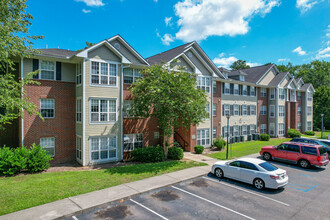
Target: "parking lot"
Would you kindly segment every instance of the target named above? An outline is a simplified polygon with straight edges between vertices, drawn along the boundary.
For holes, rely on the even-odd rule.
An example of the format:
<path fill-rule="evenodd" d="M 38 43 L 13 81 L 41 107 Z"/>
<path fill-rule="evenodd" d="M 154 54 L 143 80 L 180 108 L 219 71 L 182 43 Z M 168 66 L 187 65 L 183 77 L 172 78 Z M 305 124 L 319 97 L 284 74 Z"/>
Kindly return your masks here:
<path fill-rule="evenodd" d="M 289 183 L 284 189 L 274 190 L 268 189 L 261 191 L 255 189 L 250 185 L 227 179 L 219 179 L 210 174 L 184 182 L 139 195 L 116 203 L 106 204 L 66 218 L 71 220 L 96 219 L 330 219 L 330 207 L 329 203 L 330 193 L 330 167 L 320 168 L 303 169 L 296 166 L 272 161 L 271 163 L 283 169 L 287 170 L 289 177 Z"/>

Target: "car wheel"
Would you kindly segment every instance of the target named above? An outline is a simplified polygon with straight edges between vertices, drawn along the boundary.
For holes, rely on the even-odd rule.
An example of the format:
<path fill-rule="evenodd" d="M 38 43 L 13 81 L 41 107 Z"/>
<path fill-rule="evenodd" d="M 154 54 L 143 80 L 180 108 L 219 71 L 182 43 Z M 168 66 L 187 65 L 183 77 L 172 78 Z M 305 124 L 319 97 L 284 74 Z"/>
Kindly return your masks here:
<path fill-rule="evenodd" d="M 307 160 L 299 160 L 298 164 L 299 164 L 300 167 L 305 168 L 309 168 L 310 164 Z"/>
<path fill-rule="evenodd" d="M 215 172 L 215 174 L 218 178 L 222 178 L 223 176 L 223 170 L 219 168 L 216 168 L 214 174 Z"/>
<path fill-rule="evenodd" d="M 272 160 L 272 157 L 270 153 L 265 152 L 263 155 L 263 158 L 267 161 Z"/>
<path fill-rule="evenodd" d="M 260 190 L 264 189 L 265 185 L 264 181 L 262 179 L 256 178 L 258 179 L 255 179 L 253 183 L 255 188 L 259 190 Z"/>

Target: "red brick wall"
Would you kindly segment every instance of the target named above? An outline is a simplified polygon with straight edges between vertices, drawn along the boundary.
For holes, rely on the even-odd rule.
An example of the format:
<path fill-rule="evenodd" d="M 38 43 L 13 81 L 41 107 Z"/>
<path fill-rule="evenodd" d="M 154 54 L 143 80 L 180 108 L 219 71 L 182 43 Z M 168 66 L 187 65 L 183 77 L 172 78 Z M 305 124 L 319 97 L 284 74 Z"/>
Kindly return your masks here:
<path fill-rule="evenodd" d="M 285 114 L 286 112 L 285 117 L 285 132 L 287 132 L 289 128 L 291 128 L 291 103 L 288 101 L 286 101 L 285 104 Z"/>
<path fill-rule="evenodd" d="M 268 101 L 269 93 L 269 89 L 267 89 L 267 96 L 265 97 L 261 97 L 261 89 L 259 86 L 257 89 L 257 95 L 258 99 L 257 104 L 257 115 L 258 123 L 257 130 L 260 134 L 260 125 L 262 124 L 266 124 L 267 126 L 267 134 L 268 132 L 268 120 L 269 110 Z M 265 115 L 260 115 L 261 106 L 263 105 L 267 106 L 267 114 Z"/>
<path fill-rule="evenodd" d="M 291 105 L 290 110 L 290 128 L 297 129 L 297 124 L 298 116 L 297 111 L 298 103 L 296 102 L 291 102 L 290 105 Z"/>
<path fill-rule="evenodd" d="M 55 153 L 54 160 L 51 161 L 52 164 L 73 161 L 75 160 L 75 93 L 75 83 L 56 81 L 52 81 L 40 80 L 40 86 L 36 85 L 31 85 L 25 86 L 26 93 L 34 104 L 40 109 L 40 99 L 43 98 L 55 99 L 55 118 L 51 119 L 46 119 L 43 121 L 37 116 L 31 116 L 25 113 L 24 118 L 24 146 L 30 146 L 34 143 L 39 144 L 42 137 L 55 137 Z"/>

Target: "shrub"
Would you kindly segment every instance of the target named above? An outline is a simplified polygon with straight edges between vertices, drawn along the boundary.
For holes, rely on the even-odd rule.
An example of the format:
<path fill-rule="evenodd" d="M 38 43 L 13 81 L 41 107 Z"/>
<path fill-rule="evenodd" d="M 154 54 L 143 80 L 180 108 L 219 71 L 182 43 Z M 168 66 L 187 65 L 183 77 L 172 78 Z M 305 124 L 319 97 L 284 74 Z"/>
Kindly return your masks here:
<path fill-rule="evenodd" d="M 168 150 L 168 159 L 177 160 L 181 160 L 183 157 L 184 156 L 183 151 L 181 148 L 174 146 L 172 148 L 171 146 Z"/>
<path fill-rule="evenodd" d="M 289 129 L 287 133 L 287 136 L 290 138 L 301 137 L 301 134 L 298 130 L 294 129 Z"/>
<path fill-rule="evenodd" d="M 194 148 L 196 154 L 202 154 L 203 150 L 204 152 L 204 147 L 199 145 L 196 145 Z"/>
<path fill-rule="evenodd" d="M 307 135 L 314 136 L 315 134 L 315 132 L 313 131 L 306 131 L 305 134 Z"/>
<path fill-rule="evenodd" d="M 162 146 L 157 145 L 156 147 L 150 147 L 142 148 L 138 148 L 132 151 L 131 150 L 131 154 L 133 161 L 140 162 L 157 162 L 164 161 L 165 157 L 164 150 Z"/>
<path fill-rule="evenodd" d="M 217 139 L 213 140 L 213 146 L 214 146 L 218 149 L 216 150 L 220 150 L 220 151 L 225 147 L 226 143 L 226 142 L 223 138 L 219 137 Z"/>
<path fill-rule="evenodd" d="M 4 148 L 0 148 L 0 175 L 5 176 L 10 176 L 15 175 L 19 173 L 23 170 L 25 169 L 25 165 L 27 160 L 26 156 L 28 151 L 25 147 L 22 148 L 12 149 L 8 147 L 2 147 Z"/>
<path fill-rule="evenodd" d="M 49 155 L 47 151 L 43 149 L 40 145 L 33 144 L 31 148 L 30 147 L 29 152 L 27 156 L 26 168 L 28 172 L 32 173 L 37 172 L 39 172 L 49 168 L 50 164 L 49 163 L 50 160 L 52 160 L 51 156 Z"/>
<path fill-rule="evenodd" d="M 270 135 L 263 133 L 260 135 L 260 140 L 263 141 L 269 141 L 270 137 Z"/>

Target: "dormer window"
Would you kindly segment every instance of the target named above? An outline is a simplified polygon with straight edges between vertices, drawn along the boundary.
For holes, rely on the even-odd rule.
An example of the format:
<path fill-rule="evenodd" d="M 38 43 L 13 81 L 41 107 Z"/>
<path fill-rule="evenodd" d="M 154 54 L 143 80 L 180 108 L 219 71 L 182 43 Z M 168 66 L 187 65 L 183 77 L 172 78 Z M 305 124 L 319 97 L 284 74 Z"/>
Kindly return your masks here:
<path fill-rule="evenodd" d="M 240 82 L 241 81 L 245 81 L 245 76 L 241 75 L 239 77 Z"/>

